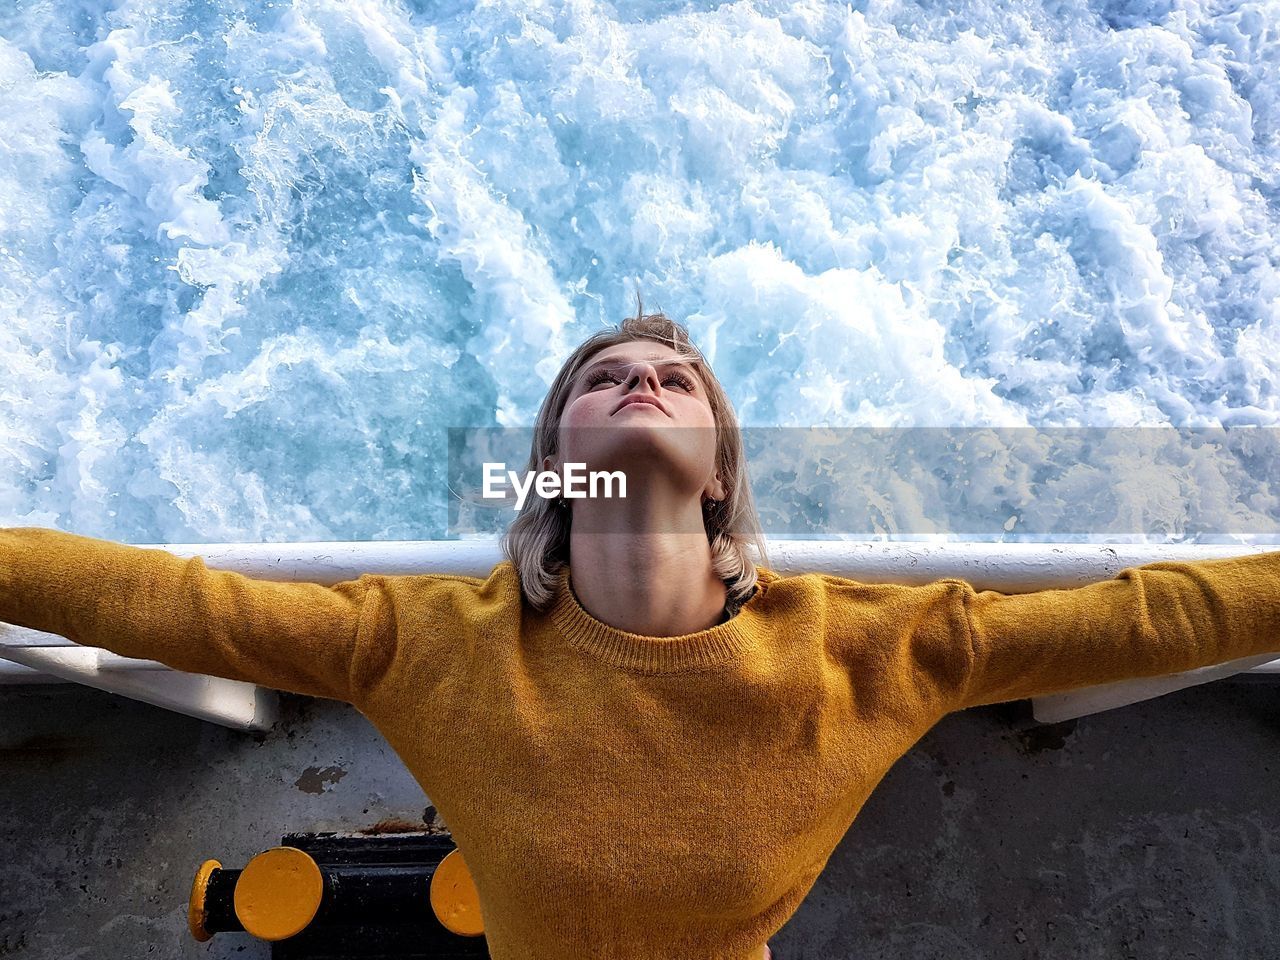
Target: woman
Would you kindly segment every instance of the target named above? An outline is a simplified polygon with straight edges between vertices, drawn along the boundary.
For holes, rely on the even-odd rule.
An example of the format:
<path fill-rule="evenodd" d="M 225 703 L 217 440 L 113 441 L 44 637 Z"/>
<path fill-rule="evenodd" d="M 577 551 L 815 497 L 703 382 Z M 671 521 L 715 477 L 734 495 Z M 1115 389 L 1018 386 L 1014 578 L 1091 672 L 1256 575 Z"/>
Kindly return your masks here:
<path fill-rule="evenodd" d="M 948 711 L 1135 677 L 1161 675 L 1280 649 L 1280 551 L 1209 561 L 1151 563 L 1084 587 L 1008 595 L 949 578 L 918 586 L 871 584 L 817 573 L 783 577 L 747 557 L 749 544 L 765 555 L 748 490 L 739 431 L 724 393 L 681 325 L 641 310 L 618 329 L 591 337 L 564 363 L 538 416 L 530 467 L 561 472 L 570 463 L 626 472 L 627 498 L 532 500 L 503 540 L 506 557 L 487 577 L 369 574 L 333 586 L 255 580 L 170 554 L 41 528 L 0 528 L 0 618 L 171 667 L 351 702 L 381 731 L 440 811 L 473 874 L 492 960 L 559 960 L 563 958 L 753 960 L 771 955 L 766 942 L 797 910 L 876 783 Z"/>
<path fill-rule="evenodd" d="M 536 500 L 519 514 L 503 538 L 504 551 L 519 573 L 525 598 L 536 608 L 545 609 L 553 598 L 557 580 L 572 556 L 577 560 L 571 582 L 574 595 L 600 619 L 631 633 L 668 637 L 692 633 L 726 620 L 755 591 L 756 569 L 747 552 L 750 546 L 765 559 L 766 547 L 752 500 L 739 430 L 728 397 L 684 329 L 661 314 L 645 315 L 638 297 L 637 317 L 626 320 L 617 332 L 599 332 L 580 345 L 559 372 L 538 415 L 528 469 L 561 474 L 566 463 L 585 464 L 590 471 L 623 471 L 627 482 L 627 496 Z"/>

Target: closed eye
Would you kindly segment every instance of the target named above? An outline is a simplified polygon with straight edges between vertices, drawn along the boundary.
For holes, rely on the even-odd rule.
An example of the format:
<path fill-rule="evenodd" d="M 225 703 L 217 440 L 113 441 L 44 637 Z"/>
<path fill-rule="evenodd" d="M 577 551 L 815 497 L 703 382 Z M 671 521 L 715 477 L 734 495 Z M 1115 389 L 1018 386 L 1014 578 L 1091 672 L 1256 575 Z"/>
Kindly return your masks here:
<path fill-rule="evenodd" d="M 603 369 L 595 372 L 589 376 L 585 385 L 585 389 L 590 390 L 599 382 L 610 381 L 616 384 L 622 382 L 621 378 L 615 370 L 609 369 Z M 693 382 L 687 377 L 682 374 L 673 371 L 665 375 L 662 381 L 664 385 L 673 381 L 689 392 L 693 392 L 695 388 Z"/>

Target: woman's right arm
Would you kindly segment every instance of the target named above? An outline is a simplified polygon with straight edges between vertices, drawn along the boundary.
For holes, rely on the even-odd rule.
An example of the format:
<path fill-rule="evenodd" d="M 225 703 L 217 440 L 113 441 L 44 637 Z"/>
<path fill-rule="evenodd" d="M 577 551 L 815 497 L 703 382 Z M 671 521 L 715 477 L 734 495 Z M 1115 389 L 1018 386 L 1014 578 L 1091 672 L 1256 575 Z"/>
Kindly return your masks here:
<path fill-rule="evenodd" d="M 372 634 L 365 624 L 366 601 L 377 575 L 368 575 L 327 586 L 310 582 L 281 582 L 252 579 L 236 572 L 208 569 L 200 557 L 182 558 L 161 549 L 145 548 L 39 527 L 0 528 L 0 621 L 64 636 L 80 644 L 104 648 L 127 657 L 154 660 L 181 671 L 235 679 L 302 694 L 356 702 L 372 679 L 368 665 L 381 658 L 370 658 L 363 645 Z"/>

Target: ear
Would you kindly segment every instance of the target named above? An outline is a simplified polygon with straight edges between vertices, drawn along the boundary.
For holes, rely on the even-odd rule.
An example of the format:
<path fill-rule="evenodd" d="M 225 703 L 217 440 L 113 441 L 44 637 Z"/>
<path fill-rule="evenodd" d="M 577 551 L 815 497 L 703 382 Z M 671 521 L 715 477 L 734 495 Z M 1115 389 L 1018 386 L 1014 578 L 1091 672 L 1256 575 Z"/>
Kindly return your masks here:
<path fill-rule="evenodd" d="M 549 456 L 544 456 L 542 463 L 542 472 L 550 472 L 554 471 L 554 460 Z"/>
<path fill-rule="evenodd" d="M 705 496 L 711 497 L 716 500 L 723 500 L 727 495 L 727 491 L 724 485 L 720 480 L 718 473 L 709 485 L 704 492 Z"/>

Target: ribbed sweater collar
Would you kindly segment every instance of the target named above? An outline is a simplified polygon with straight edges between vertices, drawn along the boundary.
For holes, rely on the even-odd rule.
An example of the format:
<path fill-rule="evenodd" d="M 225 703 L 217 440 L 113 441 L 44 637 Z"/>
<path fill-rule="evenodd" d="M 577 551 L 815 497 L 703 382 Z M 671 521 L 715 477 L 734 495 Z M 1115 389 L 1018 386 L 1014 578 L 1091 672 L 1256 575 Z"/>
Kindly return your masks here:
<path fill-rule="evenodd" d="M 618 667 L 652 673 L 672 673 L 696 670 L 716 665 L 734 658 L 754 644 L 752 628 L 748 621 L 775 574 L 759 566 L 756 592 L 729 620 L 698 632 L 672 637 L 658 637 L 642 635 L 615 628 L 595 618 L 582 607 L 571 587 L 569 567 L 565 567 L 560 573 L 551 612 L 552 619 L 568 642 L 573 646 Z"/>

